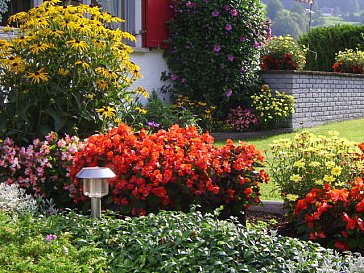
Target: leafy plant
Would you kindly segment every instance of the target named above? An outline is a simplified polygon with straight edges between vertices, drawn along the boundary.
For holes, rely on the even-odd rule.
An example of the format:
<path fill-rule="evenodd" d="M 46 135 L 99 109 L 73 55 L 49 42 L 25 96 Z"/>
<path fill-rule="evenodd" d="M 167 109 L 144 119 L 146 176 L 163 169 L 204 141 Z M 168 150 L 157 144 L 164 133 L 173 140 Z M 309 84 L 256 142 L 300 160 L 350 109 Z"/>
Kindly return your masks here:
<path fill-rule="evenodd" d="M 262 170 L 255 172 L 255 168 L 262 166 L 263 156 L 251 145 L 241 142 L 239 146 L 235 146 L 232 141 L 228 140 L 226 145 L 220 148 L 213 145 L 213 138 L 207 133 L 200 135 L 195 127 L 182 128 L 177 125 L 172 126 L 168 131 L 160 130 L 156 133 L 148 135 L 146 131 L 142 130 L 138 133 L 134 134 L 132 129 L 124 124 L 103 134 L 95 135 L 88 138 L 85 148 L 75 156 L 71 173 L 76 191 L 73 196 L 76 202 L 86 199 L 82 194 L 80 181 L 74 177 L 78 171 L 87 166 L 106 166 L 111 168 L 118 176 L 110 181 L 112 203 L 118 203 L 123 214 L 128 215 L 142 215 L 163 209 L 187 211 L 191 204 L 200 204 L 202 209 L 209 211 L 224 204 L 226 215 L 240 215 L 250 204 L 259 204 L 259 194 L 260 183 L 268 182 L 268 175 Z"/>
<path fill-rule="evenodd" d="M 290 35 L 284 36 L 275 36 L 268 40 L 268 41 L 262 48 L 262 55 L 260 65 L 261 69 L 266 70 L 301 70 L 304 68 L 306 61 L 306 49 L 300 47 Z"/>
<path fill-rule="evenodd" d="M 2 15 L 8 11 L 8 3 L 11 1 L 9 0 L 0 0 L 0 20 L 1 22 L 3 18 Z"/>
<path fill-rule="evenodd" d="M 364 73 L 363 69 L 364 61 L 364 51 L 363 51 L 356 49 L 355 51 L 352 49 L 348 49 L 344 51 L 340 51 L 336 54 L 335 61 L 335 62 L 333 66 L 333 72 L 348 73 L 362 74 Z"/>
<path fill-rule="evenodd" d="M 150 214 L 146 216 L 121 219 L 112 215 L 105 215 L 100 219 L 93 219 L 71 212 L 43 218 L 20 217 L 15 221 L 8 215 L 0 213 L 0 270 L 19 272 L 29 271 L 36 272 L 46 272 L 53 271 L 58 262 L 57 272 L 184 272 L 253 272 L 285 273 L 294 272 L 360 272 L 363 268 L 364 261 L 363 257 L 349 253 L 342 256 L 332 250 L 322 248 L 317 244 L 279 236 L 273 232 L 269 234 L 265 229 L 245 228 L 234 220 L 223 221 L 217 220 L 219 212 L 204 215 L 194 209 L 188 213 L 162 211 L 158 215 Z"/>
<path fill-rule="evenodd" d="M 332 67 L 335 62 L 335 55 L 340 51 L 344 51 L 347 49 L 356 49 L 359 45 L 359 49 L 363 44 L 363 39 L 362 34 L 364 31 L 364 25 L 359 25 L 357 26 L 349 24 L 339 25 L 325 27 L 318 27 L 312 28 L 310 32 L 304 34 L 298 39 L 298 43 L 303 46 L 303 45 L 310 49 L 306 56 L 307 62 L 304 70 L 319 71 L 332 71 Z"/>
<path fill-rule="evenodd" d="M 36 200 L 32 198 L 32 196 L 26 194 L 24 189 L 20 189 L 17 185 L 8 185 L 4 183 L 0 183 L 0 211 L 6 212 L 11 214 L 12 213 L 32 213 L 36 211 L 37 207 Z"/>
<path fill-rule="evenodd" d="M 267 28 L 263 14 L 263 8 L 259 1 L 255 0 L 242 1 L 228 0 L 209 1 L 205 0 L 183 1 L 172 1 L 172 6 L 175 12 L 174 18 L 169 24 L 170 40 L 166 55 L 167 60 L 171 73 L 165 73 L 163 79 L 172 81 L 173 86 L 171 90 L 173 94 L 187 96 L 194 101 L 202 101 L 218 107 L 222 111 L 223 105 L 230 99 L 224 94 L 232 92 L 230 97 L 231 101 L 243 100 L 249 86 L 257 84 L 257 69 L 261 43 L 265 40 Z"/>
<path fill-rule="evenodd" d="M 284 122 L 288 116 L 294 113 L 294 105 L 295 101 L 294 96 L 288 95 L 284 92 L 275 91 L 274 95 L 268 85 L 262 85 L 260 92 L 251 96 L 252 102 L 252 107 L 254 112 L 257 116 L 259 120 L 259 126 L 262 128 L 272 128 L 285 126 Z"/>
<path fill-rule="evenodd" d="M 303 132 L 296 134 L 294 141 L 287 139 L 281 139 L 275 142 L 271 147 L 272 155 L 270 165 L 271 176 L 280 192 L 288 210 L 288 214 L 291 215 L 298 200 L 304 198 L 313 188 L 323 188 L 325 184 L 329 184 L 332 188 L 337 189 L 349 187 L 351 181 L 363 171 L 362 162 L 358 161 L 358 156 L 363 153 L 355 143 L 339 137 L 334 132 L 328 136 L 317 136 L 304 130 Z"/>
<path fill-rule="evenodd" d="M 0 40 L 1 51 L 0 58 L 1 83 L 0 94 L 0 128 L 2 137 L 8 136 L 14 139 L 18 145 L 29 144 L 33 139 L 41 137 L 52 131 L 84 136 L 101 130 L 107 117 L 107 125 L 114 124 L 113 119 L 118 112 L 122 113 L 124 108 L 137 94 L 145 92 L 139 89 L 133 90 L 127 89 L 140 76 L 139 67 L 129 60 L 129 55 L 132 51 L 131 47 L 123 43 L 122 40 L 135 40 L 132 35 L 119 29 L 115 30 L 109 28 L 111 24 L 122 22 L 121 19 L 100 11 L 98 7 L 90 5 L 66 6 L 58 5 L 59 0 L 46 1 L 41 5 L 26 12 L 21 12 L 10 17 L 9 22 L 15 24 L 19 29 L 18 36 L 10 41 Z M 12 31 L 8 26 L 4 31 Z"/>

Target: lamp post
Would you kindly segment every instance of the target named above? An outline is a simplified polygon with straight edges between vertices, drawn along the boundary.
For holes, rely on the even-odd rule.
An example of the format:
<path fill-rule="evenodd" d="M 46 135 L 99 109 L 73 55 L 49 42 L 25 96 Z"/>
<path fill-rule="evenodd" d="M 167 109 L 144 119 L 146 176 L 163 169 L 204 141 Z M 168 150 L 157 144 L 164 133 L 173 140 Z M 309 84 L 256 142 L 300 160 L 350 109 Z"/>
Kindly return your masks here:
<path fill-rule="evenodd" d="M 101 198 L 108 194 L 109 188 L 108 184 L 107 179 L 112 178 L 116 176 L 114 172 L 110 169 L 106 167 L 86 167 L 81 169 L 82 170 L 77 173 L 76 177 L 83 180 L 83 194 L 91 198 L 91 213 L 92 217 L 97 218 L 101 218 Z"/>

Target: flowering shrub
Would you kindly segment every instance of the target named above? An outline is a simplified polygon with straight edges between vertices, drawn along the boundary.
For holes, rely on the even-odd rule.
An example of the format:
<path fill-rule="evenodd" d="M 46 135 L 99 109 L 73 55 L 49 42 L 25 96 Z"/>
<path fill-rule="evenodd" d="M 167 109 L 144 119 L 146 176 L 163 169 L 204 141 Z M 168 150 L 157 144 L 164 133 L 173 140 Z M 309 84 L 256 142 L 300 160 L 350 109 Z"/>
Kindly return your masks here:
<path fill-rule="evenodd" d="M 8 185 L 5 183 L 0 183 L 0 211 L 5 212 L 12 214 L 15 212 L 20 213 L 33 213 L 37 208 L 36 202 L 31 195 L 26 194 L 24 189 L 20 189 L 16 184 Z"/>
<path fill-rule="evenodd" d="M 340 51 L 336 55 L 335 59 L 335 63 L 332 68 L 334 72 L 347 73 L 363 74 L 364 72 L 363 68 L 364 66 L 364 51 L 363 51 L 356 49 L 356 52 L 352 49 L 348 49 L 345 51 Z"/>
<path fill-rule="evenodd" d="M 166 55 L 169 68 L 172 73 L 166 74 L 164 78 L 172 81 L 174 87 L 172 92 L 186 96 L 195 101 L 199 100 L 220 107 L 223 101 L 228 100 L 226 93 L 231 94 L 231 99 L 242 99 L 245 92 L 245 88 L 257 80 L 256 73 L 259 61 L 259 51 L 261 44 L 265 40 L 267 27 L 265 23 L 263 7 L 258 0 L 248 0 L 244 1 L 226 0 L 211 1 L 205 0 L 173 0 L 172 5 L 176 15 L 169 25 L 170 38 L 169 45 Z"/>
<path fill-rule="evenodd" d="M 290 115 L 294 112 L 294 105 L 295 101 L 294 96 L 288 95 L 284 92 L 275 91 L 274 95 L 268 85 L 263 85 L 259 93 L 255 94 L 251 96 L 252 102 L 252 107 L 254 111 L 258 117 L 259 121 L 259 125 L 263 128 L 273 128 L 279 126 L 285 125 L 281 123 Z"/>
<path fill-rule="evenodd" d="M 73 157 L 77 151 L 83 147 L 83 143 L 76 137 L 70 137 L 66 135 L 64 138 L 59 138 L 57 134 L 52 132 L 45 137 L 45 140 L 35 139 L 32 144 L 25 147 L 19 147 L 15 145 L 14 141 L 8 138 L 1 143 L 0 150 L 0 172 L 1 182 L 5 182 L 9 184 L 15 184 L 24 189 L 35 197 L 42 197 L 46 199 L 53 199 L 56 205 L 61 208 L 72 205 L 72 200 L 69 195 L 73 193 L 74 189 L 70 182 L 69 174 L 72 163 Z"/>
<path fill-rule="evenodd" d="M 257 127 L 258 123 L 258 117 L 254 114 L 253 113 L 251 109 L 245 109 L 240 106 L 238 106 L 238 107 L 229 111 L 226 121 L 229 124 L 237 131 L 243 131 Z"/>
<path fill-rule="evenodd" d="M 308 237 L 312 240 L 317 241 L 329 247 L 344 250 L 363 251 L 364 247 L 364 243 L 363 239 L 364 233 L 364 223 L 362 219 L 364 219 L 364 184 L 362 178 L 357 178 L 348 189 L 344 188 L 340 189 L 336 188 L 332 188 L 328 183 L 322 188 L 315 188 L 307 194 L 305 198 L 298 201 L 294 213 L 294 219 L 298 229 L 304 236 Z"/>
<path fill-rule="evenodd" d="M 108 166 L 117 174 L 116 178 L 110 180 L 112 200 L 119 205 L 123 214 L 132 215 L 140 215 L 165 209 L 188 210 L 191 204 L 201 204 L 203 210 L 211 210 L 223 204 L 228 213 L 238 215 L 240 211 L 252 204 L 259 204 L 259 186 L 261 182 L 268 182 L 268 175 L 262 170 L 255 174 L 255 167 L 260 166 L 264 158 L 254 146 L 243 143 L 235 147 L 232 141 L 228 140 L 226 145 L 220 148 L 213 145 L 213 138 L 207 133 L 200 135 L 195 127 L 181 128 L 175 124 L 168 131 L 160 130 L 156 133 L 148 135 L 145 130 L 141 130 L 138 134 L 134 134 L 133 130 L 124 124 L 105 133 L 89 137 L 84 149 L 76 155 L 71 173 L 77 193 L 72 196 L 76 202 L 86 199 L 82 194 L 81 183 L 75 176 L 79 170 L 86 166 Z"/>
<path fill-rule="evenodd" d="M 335 132 L 328 136 L 317 136 L 306 131 L 296 134 L 294 141 L 285 138 L 278 141 L 271 145 L 272 159 L 270 165 L 271 176 L 279 190 L 288 210 L 288 214 L 292 214 L 294 207 L 299 199 L 304 198 L 313 188 L 323 188 L 326 183 L 334 189 L 349 187 L 351 182 L 362 172 L 363 168 L 362 162 L 358 160 L 358 155 L 364 154 L 355 143 L 339 137 Z"/>
<path fill-rule="evenodd" d="M 100 130 L 105 117 L 114 117 L 133 98 L 136 93 L 146 93 L 143 89 L 131 90 L 127 88 L 140 76 L 139 67 L 129 60 L 129 55 L 132 51 L 131 47 L 123 43 L 122 40 L 134 40 L 133 36 L 119 29 L 115 30 L 110 29 L 110 24 L 123 22 L 121 19 L 100 11 L 98 7 L 90 5 L 66 6 L 58 5 L 59 0 L 46 1 L 41 5 L 26 12 L 21 12 L 10 17 L 9 22 L 16 25 L 19 30 L 18 36 L 10 41 L 0 40 L 0 77 L 1 81 L 0 96 L 0 132 L 3 137 L 9 136 L 15 140 L 17 144 L 29 144 L 34 138 L 41 137 L 53 130 L 62 133 L 85 135 Z M 8 26 L 4 31 L 12 31 Z"/>
<path fill-rule="evenodd" d="M 262 54 L 260 66 L 262 70 L 301 70 L 304 68 L 306 61 L 306 50 L 300 47 L 291 36 L 287 35 L 288 36 L 275 36 L 268 40 L 267 44 L 264 45 L 262 49 Z"/>

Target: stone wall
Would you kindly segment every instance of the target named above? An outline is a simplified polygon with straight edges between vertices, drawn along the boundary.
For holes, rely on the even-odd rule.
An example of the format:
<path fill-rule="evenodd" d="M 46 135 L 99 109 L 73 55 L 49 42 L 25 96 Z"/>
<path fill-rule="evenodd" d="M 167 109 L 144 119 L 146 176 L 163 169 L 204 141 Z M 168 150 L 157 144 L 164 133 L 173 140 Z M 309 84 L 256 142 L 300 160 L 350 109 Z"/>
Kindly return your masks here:
<path fill-rule="evenodd" d="M 268 84 L 272 90 L 283 91 L 292 96 L 298 101 L 295 105 L 295 112 L 292 116 L 291 121 L 291 129 L 306 128 L 327 123 L 364 117 L 364 75 L 341 73 L 306 71 L 262 71 L 260 75 L 264 82 Z"/>

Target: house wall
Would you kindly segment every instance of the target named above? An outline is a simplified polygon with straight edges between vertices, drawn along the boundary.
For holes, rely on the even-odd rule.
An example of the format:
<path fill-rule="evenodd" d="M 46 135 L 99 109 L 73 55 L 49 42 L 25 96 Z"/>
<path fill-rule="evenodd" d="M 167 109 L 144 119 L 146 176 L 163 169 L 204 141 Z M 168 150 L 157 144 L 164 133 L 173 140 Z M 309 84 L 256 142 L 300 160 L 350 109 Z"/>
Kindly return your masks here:
<path fill-rule="evenodd" d="M 143 78 L 139 79 L 133 84 L 132 88 L 136 87 L 141 86 L 145 88 L 150 94 L 153 90 L 158 91 L 162 85 L 168 84 L 168 83 L 161 81 L 161 73 L 168 70 L 168 68 L 166 60 L 163 56 L 164 50 L 159 49 L 148 49 L 144 48 L 140 49 L 136 48 L 134 52 L 130 56 L 131 60 L 140 67 L 140 72 L 143 76 Z M 162 94 L 160 94 L 161 97 L 165 97 L 167 101 L 169 98 Z"/>
<path fill-rule="evenodd" d="M 304 71 L 300 72 L 296 71 L 262 71 L 260 75 L 264 82 L 268 84 L 272 90 L 283 91 L 292 96 L 298 101 L 295 105 L 295 112 L 291 118 L 291 129 L 306 128 L 327 123 L 352 119 L 362 117 L 364 117 L 364 75 L 345 74 L 326 72 Z"/>

